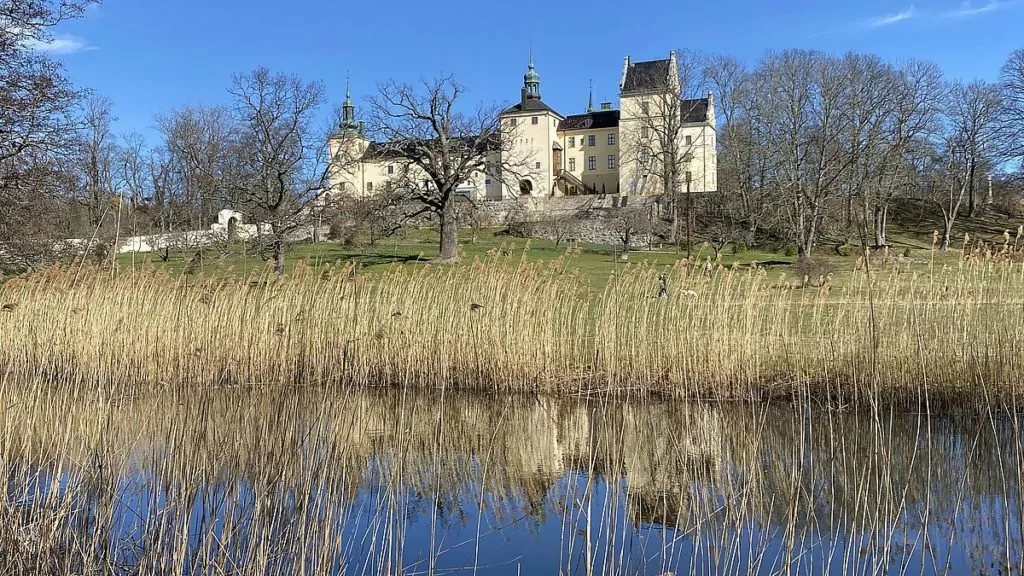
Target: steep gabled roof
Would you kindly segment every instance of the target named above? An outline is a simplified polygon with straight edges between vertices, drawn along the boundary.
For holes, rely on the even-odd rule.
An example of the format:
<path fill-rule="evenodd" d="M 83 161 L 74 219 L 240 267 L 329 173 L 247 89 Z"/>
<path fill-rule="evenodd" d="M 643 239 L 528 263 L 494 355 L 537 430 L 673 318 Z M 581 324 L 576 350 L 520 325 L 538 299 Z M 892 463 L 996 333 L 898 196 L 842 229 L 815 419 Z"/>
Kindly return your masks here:
<path fill-rule="evenodd" d="M 708 114 L 709 100 L 706 98 L 701 98 L 697 99 L 683 99 L 681 102 L 681 116 L 683 123 L 702 123 L 708 121 Z"/>
<path fill-rule="evenodd" d="M 600 110 L 584 114 L 576 115 L 572 115 L 562 120 L 558 126 L 558 131 L 567 131 L 597 129 L 619 127 L 620 110 Z"/>
<path fill-rule="evenodd" d="M 665 90 L 670 87 L 670 78 L 671 59 L 637 62 L 631 62 L 627 68 L 621 91 L 621 95 L 626 95 Z"/>

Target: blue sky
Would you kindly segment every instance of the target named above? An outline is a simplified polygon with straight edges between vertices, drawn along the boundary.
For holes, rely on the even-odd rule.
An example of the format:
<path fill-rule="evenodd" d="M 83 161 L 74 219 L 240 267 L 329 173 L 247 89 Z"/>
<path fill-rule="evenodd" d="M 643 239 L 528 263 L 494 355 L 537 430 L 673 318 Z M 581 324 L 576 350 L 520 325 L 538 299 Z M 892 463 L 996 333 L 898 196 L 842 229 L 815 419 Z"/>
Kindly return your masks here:
<path fill-rule="evenodd" d="M 262 65 L 326 82 L 334 106 L 343 99 L 346 74 L 350 74 L 355 98 L 373 92 L 376 82 L 390 78 L 409 81 L 451 72 L 470 90 L 466 99 L 475 102 L 506 102 L 517 98 L 532 42 L 544 100 L 564 114 L 584 111 L 590 78 L 594 81 L 596 100 L 614 100 L 623 58 L 627 54 L 638 60 L 660 58 L 679 48 L 732 54 L 752 64 L 768 49 L 811 48 L 839 54 L 850 50 L 876 53 L 887 59 L 919 58 L 937 62 L 951 77 L 994 79 L 1010 51 L 1024 47 L 1024 1 L 984 0 L 866 1 L 839 3 L 828 0 L 792 0 L 780 6 L 751 0 L 590 2 L 557 3 L 543 0 L 514 0 L 506 2 L 394 0 L 390 2 L 310 0 L 107 0 L 83 19 L 60 26 L 51 49 L 62 60 L 74 82 L 112 99 L 119 132 L 137 131 L 153 139 L 153 115 L 184 104 L 225 103 L 231 75 Z"/>

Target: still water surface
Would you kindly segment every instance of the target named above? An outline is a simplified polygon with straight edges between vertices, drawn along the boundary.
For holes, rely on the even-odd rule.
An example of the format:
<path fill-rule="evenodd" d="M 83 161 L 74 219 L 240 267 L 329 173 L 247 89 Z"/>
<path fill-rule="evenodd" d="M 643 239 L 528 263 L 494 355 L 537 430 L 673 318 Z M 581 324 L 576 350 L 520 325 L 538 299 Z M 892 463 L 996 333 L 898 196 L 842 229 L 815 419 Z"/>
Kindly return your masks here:
<path fill-rule="evenodd" d="M 188 395 L 154 395 L 110 401 L 52 398 L 62 417 L 43 417 L 26 403 L 8 409 L 2 453 L 9 506 L 20 511 L 22 537 L 29 542 L 48 529 L 53 544 L 40 547 L 70 567 L 108 566 L 117 573 L 246 574 L 720 574 L 747 573 L 1020 574 L 1022 558 L 1022 436 L 1017 420 L 1004 410 L 935 416 L 894 412 L 844 412 L 805 407 L 557 399 L 542 397 L 445 395 L 395 391 L 329 392 L 231 390 Z"/>

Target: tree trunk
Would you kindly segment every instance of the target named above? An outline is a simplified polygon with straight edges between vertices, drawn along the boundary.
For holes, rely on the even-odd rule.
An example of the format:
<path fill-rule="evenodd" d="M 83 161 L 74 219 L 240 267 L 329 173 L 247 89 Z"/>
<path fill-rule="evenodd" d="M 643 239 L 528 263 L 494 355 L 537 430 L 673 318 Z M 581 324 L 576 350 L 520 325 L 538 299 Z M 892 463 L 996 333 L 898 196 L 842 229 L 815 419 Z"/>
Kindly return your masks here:
<path fill-rule="evenodd" d="M 952 220 L 947 218 L 944 223 L 943 231 L 939 247 L 941 251 L 945 251 L 949 249 L 950 243 L 951 231 L 953 224 Z"/>
<path fill-rule="evenodd" d="M 881 206 L 876 206 L 874 211 L 873 224 L 875 240 L 875 247 L 880 248 L 886 246 L 885 229 L 885 208 Z"/>
<path fill-rule="evenodd" d="M 970 164 L 968 175 L 969 196 L 968 197 L 968 209 L 967 216 L 971 218 L 975 216 L 976 209 L 975 186 L 975 177 L 976 161 L 972 158 Z"/>
<path fill-rule="evenodd" d="M 678 200 L 674 197 L 672 201 L 671 227 L 670 232 L 670 243 L 674 245 L 677 243 L 678 235 L 678 220 L 679 214 L 678 205 Z"/>
<path fill-rule="evenodd" d="M 283 232 L 276 224 L 273 228 L 273 234 L 272 249 L 274 261 L 274 267 L 275 273 L 279 276 L 283 276 L 285 272 L 285 236 Z"/>
<path fill-rule="evenodd" d="M 454 200 L 449 198 L 440 214 L 439 223 L 440 238 L 439 255 L 436 261 L 442 263 L 455 263 L 459 261 L 458 252 L 458 223 Z"/>

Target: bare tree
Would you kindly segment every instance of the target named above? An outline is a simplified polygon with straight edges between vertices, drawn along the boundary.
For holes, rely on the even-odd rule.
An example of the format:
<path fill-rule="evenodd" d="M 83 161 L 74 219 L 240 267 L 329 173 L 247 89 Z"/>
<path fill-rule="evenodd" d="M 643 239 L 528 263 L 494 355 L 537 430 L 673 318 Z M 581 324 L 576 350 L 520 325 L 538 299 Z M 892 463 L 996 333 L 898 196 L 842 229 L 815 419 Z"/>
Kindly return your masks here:
<path fill-rule="evenodd" d="M 458 196 L 456 200 L 457 210 L 457 221 L 470 227 L 471 235 L 470 243 L 475 244 L 481 231 L 486 228 L 494 225 L 495 219 L 493 214 L 482 207 L 481 204 L 468 197 Z"/>
<path fill-rule="evenodd" d="M 842 62 L 848 81 L 843 106 L 850 120 L 842 143 L 849 160 L 849 167 L 840 184 L 847 201 L 847 226 L 851 226 L 852 214 L 851 205 L 856 197 L 861 201 L 860 227 L 863 245 L 871 235 L 877 248 L 885 246 L 890 204 L 898 191 L 910 189 L 916 179 L 912 155 L 929 153 L 926 147 L 921 146 L 934 132 L 941 107 L 943 85 L 941 74 L 935 66 L 929 63 L 909 62 L 896 69 L 873 55 L 848 54 Z"/>
<path fill-rule="evenodd" d="M 764 127 L 760 121 L 762 109 L 766 104 L 751 75 L 740 61 L 730 56 L 713 55 L 706 61 L 704 74 L 715 97 L 716 114 L 720 121 L 718 144 L 720 150 L 718 185 L 713 195 L 718 205 L 725 207 L 746 227 L 747 242 L 752 242 L 758 230 L 778 208 L 778 199 L 768 184 L 768 178 L 774 167 L 775 157 L 767 152 L 767 142 L 763 134 Z"/>
<path fill-rule="evenodd" d="M 970 83 L 954 83 L 949 86 L 944 121 L 945 126 L 939 146 L 938 169 L 933 171 L 939 181 L 932 186 L 933 197 L 941 210 L 944 224 L 940 244 L 942 251 L 950 246 L 952 229 L 965 199 L 970 204 L 977 177 L 977 169 L 984 155 L 988 153 L 994 133 L 995 120 L 1000 104 L 998 87 L 981 81 L 975 81 Z"/>
<path fill-rule="evenodd" d="M 157 116 L 157 126 L 164 138 L 167 168 L 173 170 L 173 177 L 167 182 L 173 185 L 165 199 L 174 209 L 175 221 L 170 222 L 171 227 L 179 226 L 193 230 L 205 228 L 220 208 L 240 204 L 241 198 L 233 196 L 230 188 L 223 185 L 234 168 L 232 164 L 236 159 L 235 134 L 236 125 L 229 109 L 221 106 L 188 106 Z"/>
<path fill-rule="evenodd" d="M 112 104 L 108 98 L 93 96 L 86 101 L 83 120 L 84 124 L 80 162 L 83 178 L 82 200 L 86 206 L 89 214 L 89 223 L 93 229 L 99 229 L 105 216 L 108 212 L 114 187 L 114 177 L 115 163 L 118 153 L 116 138 L 113 132 L 112 123 L 115 119 L 111 113 Z"/>
<path fill-rule="evenodd" d="M 259 68 L 251 72 L 235 76 L 230 92 L 234 99 L 232 111 L 237 137 L 234 143 L 237 165 L 232 175 L 224 181 L 227 192 L 240 200 L 243 210 L 253 221 L 268 223 L 271 233 L 270 246 L 278 275 L 284 273 L 286 241 L 289 233 L 308 222 L 311 211 L 330 189 L 332 171 L 346 166 L 344 159 L 330 157 L 327 133 L 314 129 L 314 122 L 324 102 L 324 88 L 319 82 L 306 82 L 295 76 L 272 72 L 265 68 Z"/>
<path fill-rule="evenodd" d="M 361 234 L 366 234 L 371 246 L 383 239 L 391 237 L 403 230 L 407 224 L 409 210 L 401 196 L 382 189 L 382 192 L 366 197 L 360 197 L 345 195 L 333 201 L 329 213 L 331 222 L 329 235 L 332 239 L 347 245 L 353 245 Z"/>
<path fill-rule="evenodd" d="M 999 121 L 999 144 L 1004 157 L 1011 162 L 1011 168 L 1015 168 L 1024 177 L 1024 48 L 1012 53 L 1002 68 L 1000 81 L 1002 104 Z"/>
<path fill-rule="evenodd" d="M 170 230 L 174 209 L 172 202 L 175 176 L 172 161 L 169 152 L 165 149 L 150 150 L 147 160 L 147 178 L 152 195 L 146 205 L 150 218 L 154 222 L 157 232 L 166 233 Z M 167 258 L 166 252 L 163 259 Z"/>
<path fill-rule="evenodd" d="M 57 233 L 47 225 L 53 218 L 39 218 L 39 210 L 52 210 L 63 186 L 74 182 L 62 167 L 73 164 L 80 124 L 76 111 L 83 95 L 70 84 L 62 67 L 36 48 L 50 41 L 52 28 L 61 22 L 81 16 L 93 0 L 31 0 L 14 2 L 0 2 L 0 268 L 24 268 L 53 245 L 53 239 L 44 236 Z"/>
<path fill-rule="evenodd" d="M 653 205 L 640 203 L 621 208 L 609 209 L 604 217 L 610 220 L 609 224 L 611 229 L 618 235 L 622 248 L 622 259 L 627 259 L 628 255 L 638 238 L 645 239 L 649 242 L 654 230 Z"/>
<path fill-rule="evenodd" d="M 995 146 L 998 133 L 998 118 L 1002 106 L 999 86 L 981 81 L 974 81 L 967 84 L 955 84 L 950 92 L 950 104 L 949 119 L 952 124 L 951 128 L 956 135 L 956 144 L 958 151 L 964 155 L 963 160 L 966 164 L 966 172 L 964 176 L 967 185 L 968 217 L 973 217 L 977 209 L 978 185 L 983 176 L 978 170 L 979 165 L 990 161 L 996 154 Z"/>
<path fill-rule="evenodd" d="M 590 217 L 587 208 L 576 210 L 564 210 L 546 214 L 533 225 L 535 232 L 554 240 L 556 250 L 562 242 L 579 234 L 583 224 L 584 219 Z"/>
<path fill-rule="evenodd" d="M 782 204 L 789 235 L 796 244 L 799 256 L 806 259 L 825 227 L 829 210 L 852 159 L 842 144 L 842 138 L 847 133 L 850 120 L 843 107 L 847 78 L 838 59 L 817 52 L 793 50 L 767 56 L 759 67 L 754 80 L 766 99 L 759 132 L 765 139 L 765 152 L 778 159 L 768 180 Z"/>
<path fill-rule="evenodd" d="M 418 87 L 391 81 L 379 86 L 378 94 L 369 100 L 370 108 L 366 131 L 376 140 L 371 153 L 397 165 L 398 169 L 385 185 L 387 189 L 419 204 L 421 213 L 431 213 L 437 217 L 440 235 L 438 262 L 458 262 L 458 235 L 459 223 L 455 200 L 458 187 L 470 181 L 492 178 L 511 186 L 524 171 L 526 160 L 515 155 L 514 140 L 515 127 L 502 126 L 499 107 L 479 107 L 473 112 L 461 112 L 460 107 L 465 90 L 451 75 L 430 81 L 424 80 Z"/>

